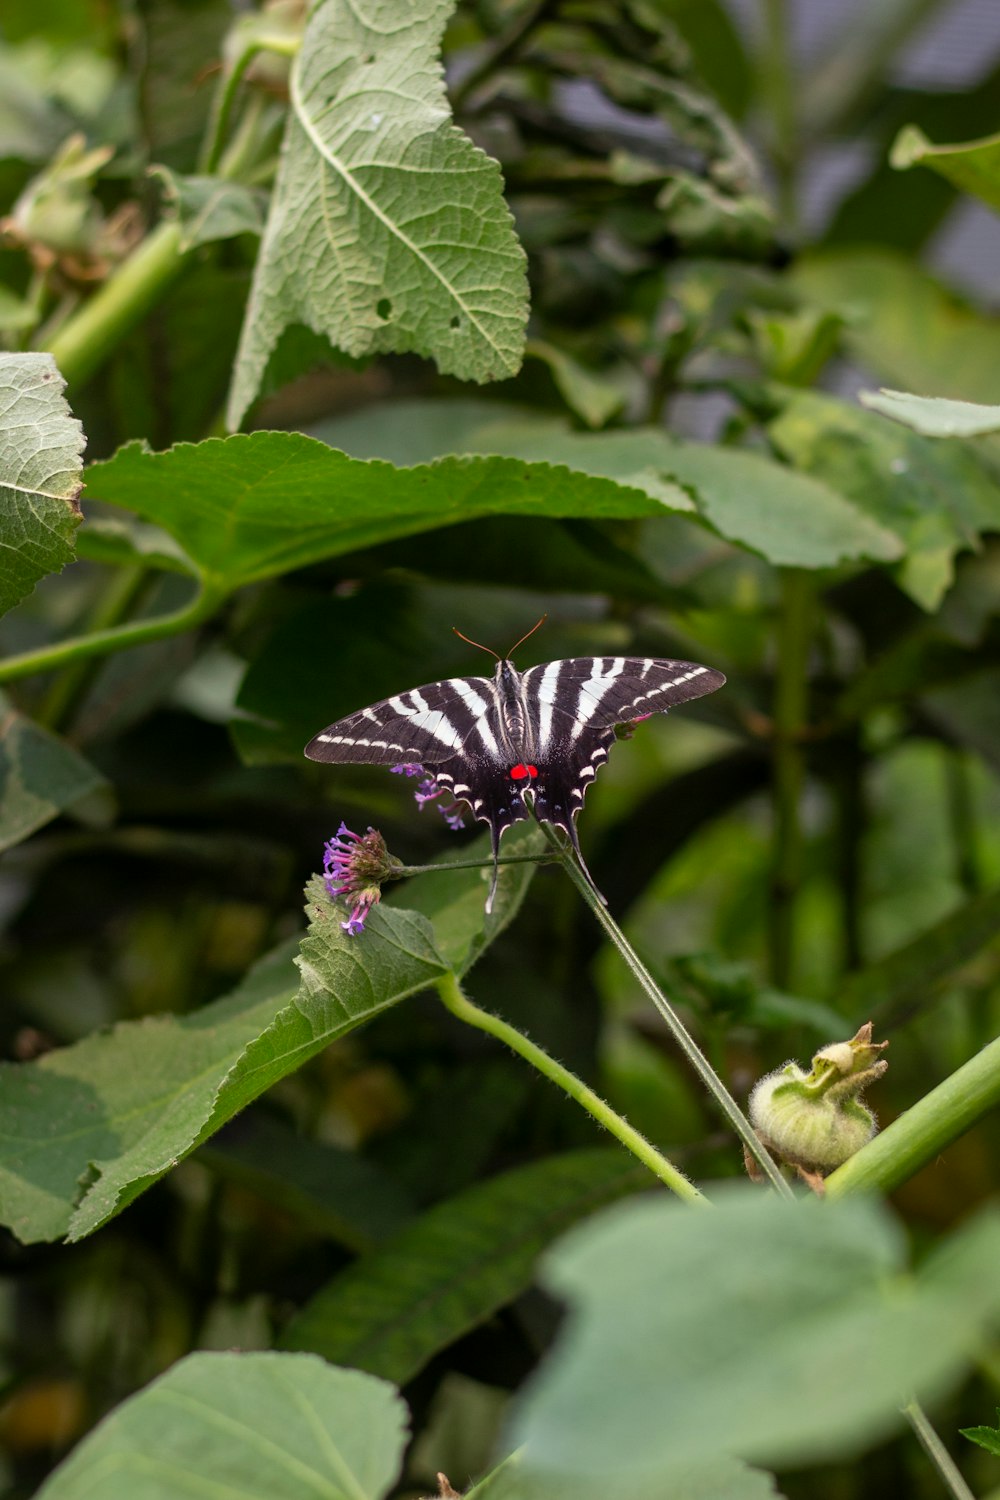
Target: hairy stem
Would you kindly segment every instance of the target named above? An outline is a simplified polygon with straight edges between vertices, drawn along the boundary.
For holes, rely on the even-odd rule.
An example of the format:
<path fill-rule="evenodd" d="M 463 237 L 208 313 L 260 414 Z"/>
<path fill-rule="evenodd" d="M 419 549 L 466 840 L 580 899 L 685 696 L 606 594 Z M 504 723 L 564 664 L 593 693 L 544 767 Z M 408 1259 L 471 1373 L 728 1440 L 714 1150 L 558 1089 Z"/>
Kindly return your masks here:
<path fill-rule="evenodd" d="M 833 1199 L 857 1192 L 889 1192 L 910 1178 L 1000 1102 L 1000 1041 L 998 1037 L 899 1117 L 826 1179 L 826 1195 Z"/>
<path fill-rule="evenodd" d="M 773 156 L 778 185 L 779 205 L 787 228 L 794 231 L 797 215 L 796 189 L 798 143 L 797 112 L 794 84 L 796 69 L 791 47 L 792 21 L 787 0 L 762 0 L 763 46 L 759 69 L 762 95 L 770 112 Z"/>
<path fill-rule="evenodd" d="M 801 738 L 806 716 L 808 660 L 813 583 L 805 571 L 786 569 L 781 576 L 782 596 L 778 632 L 778 657 L 775 690 L 773 760 L 774 847 L 771 875 L 770 948 L 772 979 L 778 988 L 790 986 L 794 957 L 796 895 L 801 875 L 802 834 L 800 820 L 800 804 L 804 778 L 804 760 Z"/>
<path fill-rule="evenodd" d="M 175 220 L 160 223 L 112 274 L 104 284 L 56 333 L 47 343 L 47 352 L 52 354 L 61 373 L 71 388 L 84 384 L 101 366 L 127 334 L 160 299 L 179 273 L 187 255 L 181 249 L 181 228 Z"/>
<path fill-rule="evenodd" d="M 944 1445 L 919 1404 L 914 1399 L 903 1408 L 903 1412 L 928 1456 L 936 1468 L 946 1488 L 955 1500 L 976 1500 Z"/>
<path fill-rule="evenodd" d="M 452 861 L 443 861 L 439 863 L 419 865 L 403 865 L 392 877 L 401 879 L 406 877 L 460 869 L 492 869 L 494 861 L 492 857 L 485 859 L 472 859 Z M 499 866 L 522 863 L 556 863 L 556 857 L 551 853 L 541 853 L 514 855 L 499 855 L 496 862 Z"/>
<path fill-rule="evenodd" d="M 792 1196 L 792 1191 L 777 1165 L 761 1143 L 750 1123 L 689 1033 L 678 1015 L 636 953 L 579 866 L 570 847 L 562 844 L 553 829 L 548 824 L 541 824 L 542 830 L 552 846 L 561 852 L 567 872 L 636 980 L 660 1013 L 678 1046 L 739 1138 L 758 1163 L 771 1184 L 783 1195 Z"/>
<path fill-rule="evenodd" d="M 224 595 L 205 585 L 185 607 L 175 612 L 133 622 L 65 640 L 0 660 L 0 682 L 13 680 L 62 667 L 180 633 L 201 623 L 215 611 Z"/>
<path fill-rule="evenodd" d="M 435 983 L 445 1007 L 460 1020 L 500 1040 L 566 1093 L 614 1136 L 668 1188 L 687 1202 L 703 1204 L 709 1202 L 695 1185 L 648 1141 L 580 1079 L 516 1029 L 498 1017 L 481 1009 L 466 997 L 454 975 L 448 974 Z"/>

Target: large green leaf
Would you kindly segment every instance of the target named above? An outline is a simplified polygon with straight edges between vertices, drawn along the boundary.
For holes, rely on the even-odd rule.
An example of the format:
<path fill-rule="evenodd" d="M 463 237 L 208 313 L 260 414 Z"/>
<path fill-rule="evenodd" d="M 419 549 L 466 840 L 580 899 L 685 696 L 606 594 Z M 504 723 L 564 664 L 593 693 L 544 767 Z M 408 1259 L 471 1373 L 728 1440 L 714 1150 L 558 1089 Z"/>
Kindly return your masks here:
<path fill-rule="evenodd" d="M 630 517 L 663 514 L 663 502 L 637 486 L 574 473 L 553 463 L 526 463 L 510 458 L 456 457 L 401 471 L 386 463 L 352 459 L 315 439 L 291 432 L 260 432 L 178 446 L 157 454 L 136 442 L 87 470 L 88 485 L 95 497 L 123 506 L 159 525 L 173 537 L 215 587 L 224 590 L 376 543 L 483 515 Z"/>
<path fill-rule="evenodd" d="M 650 1175 L 623 1151 L 599 1150 L 572 1152 L 517 1168 L 473 1187 L 434 1208 L 406 1227 L 385 1247 L 355 1262 L 320 1291 L 293 1320 L 282 1336 L 282 1347 L 315 1351 L 333 1363 L 344 1363 L 405 1384 L 430 1358 L 528 1287 L 539 1255 L 557 1235 L 594 1210 L 622 1196 L 650 1187 Z"/>
<path fill-rule="evenodd" d="M 406 1408 L 392 1386 L 356 1371 L 336 1369 L 309 1355 L 200 1352 L 188 1356 L 112 1412 L 53 1473 L 37 1493 L 42 1500 L 192 1500 L 303 1500 L 304 1495 L 333 1500 L 383 1500 L 399 1471 L 407 1427 Z"/>
<path fill-rule="evenodd" d="M 925 609 L 935 609 L 953 577 L 954 556 L 959 549 L 976 545 L 981 532 L 1000 528 L 1000 487 L 978 456 L 966 443 L 941 444 L 834 397 L 811 391 L 791 394 L 769 429 L 773 442 L 800 468 L 816 475 L 846 496 L 899 538 L 906 551 L 897 573 L 902 586 Z"/>
<path fill-rule="evenodd" d="M 935 437 L 975 437 L 1000 430 L 1000 407 L 936 397 L 927 397 L 883 388 L 880 392 L 861 391 L 858 396 L 862 404 L 926 436 Z"/>
<path fill-rule="evenodd" d="M 900 171 L 916 165 L 923 165 L 930 168 L 964 191 L 974 195 L 995 210 L 1000 210 L 1000 134 L 956 145 L 934 145 L 916 125 L 906 125 L 897 136 L 890 153 L 891 165 Z"/>
<path fill-rule="evenodd" d="M 287 324 L 303 323 L 351 355 L 413 351 L 434 359 L 442 372 L 481 382 L 511 376 L 520 366 L 528 310 L 526 263 L 503 198 L 500 168 L 462 133 L 451 120 L 438 53 L 453 0 L 416 0 L 402 8 L 388 0 L 320 0 L 311 17 L 291 74 L 291 107 L 279 174 L 257 265 L 234 377 L 228 417 L 235 427 L 257 394 L 269 358 Z"/>
<path fill-rule="evenodd" d="M 0 850 L 10 847 L 53 819 L 62 811 L 75 805 L 106 783 L 100 773 L 68 745 L 18 712 L 0 692 Z"/>
<path fill-rule="evenodd" d="M 81 518 L 78 500 L 81 484 L 83 433 L 62 395 L 65 385 L 51 356 L 44 354 L 0 354 L 0 614 L 29 594 L 40 578 L 65 566 L 73 557 L 73 536 Z"/>
<path fill-rule="evenodd" d="M 887 1212 L 873 1201 L 786 1201 L 739 1187 L 720 1197 L 712 1211 L 698 1212 L 662 1200 L 621 1206 L 577 1231 L 550 1256 L 545 1282 L 571 1305 L 570 1317 L 555 1350 L 521 1399 L 512 1437 L 523 1444 L 525 1465 L 544 1472 L 649 1484 L 676 1465 L 705 1463 L 726 1452 L 753 1462 L 784 1465 L 851 1458 L 901 1423 L 900 1404 L 914 1395 L 929 1399 L 954 1383 L 1000 1316 L 1000 1216 L 983 1215 L 913 1275 L 905 1274 L 903 1238 Z"/>
<path fill-rule="evenodd" d="M 608 477 L 629 488 L 641 490 L 675 510 L 693 509 L 724 538 L 753 549 L 775 564 L 818 568 L 856 557 L 886 560 L 900 556 L 900 540 L 834 488 L 760 455 L 743 450 L 672 439 L 660 428 L 645 427 L 609 433 L 577 433 L 561 420 L 539 416 L 526 409 L 464 400 L 394 404 L 391 424 L 377 405 L 356 416 L 325 423 L 316 430 L 327 440 L 361 458 L 382 454 L 401 464 L 423 462 L 446 453 L 493 454 L 564 466 L 583 474 Z"/>

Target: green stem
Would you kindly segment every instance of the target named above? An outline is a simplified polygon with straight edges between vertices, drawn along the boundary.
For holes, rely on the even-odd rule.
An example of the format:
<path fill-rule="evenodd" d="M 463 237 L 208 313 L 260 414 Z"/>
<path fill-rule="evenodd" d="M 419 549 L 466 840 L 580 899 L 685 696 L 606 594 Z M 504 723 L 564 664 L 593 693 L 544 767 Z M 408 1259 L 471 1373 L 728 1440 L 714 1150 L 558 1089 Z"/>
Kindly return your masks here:
<path fill-rule="evenodd" d="M 769 926 L 771 968 L 773 983 L 782 990 L 790 985 L 794 958 L 795 903 L 801 874 L 802 837 L 799 813 L 804 777 L 804 759 L 801 741 L 807 706 L 807 674 L 812 606 L 812 580 L 805 571 L 786 569 L 781 574 L 782 596 L 777 645 L 778 654 L 775 690 L 773 760 L 774 850 L 772 863 Z"/>
<path fill-rule="evenodd" d="M 1000 1041 L 998 1037 L 899 1117 L 826 1179 L 826 1195 L 832 1199 L 859 1192 L 889 1192 L 910 1178 L 1000 1102 Z"/>
<path fill-rule="evenodd" d="M 212 175 L 218 170 L 239 88 L 248 68 L 256 56 L 265 51 L 291 57 L 299 51 L 300 39 L 279 33 L 264 33 L 254 38 L 237 57 L 228 72 L 223 76 L 213 102 L 212 113 L 198 162 L 198 173 Z"/>
<path fill-rule="evenodd" d="M 47 351 L 52 354 L 61 373 L 72 388 L 84 384 L 108 358 L 119 343 L 159 300 L 182 268 L 187 253 L 181 251 L 181 229 L 178 222 L 166 221 L 152 231 L 94 295 L 59 329 L 46 345 Z"/>
<path fill-rule="evenodd" d="M 695 1185 L 645 1138 L 583 1082 L 520 1032 L 498 1017 L 479 1008 L 465 996 L 455 976 L 449 973 L 435 983 L 445 1007 L 460 1020 L 500 1040 L 578 1103 L 612 1134 L 666 1186 L 678 1196 L 691 1203 L 704 1204 L 708 1201 Z"/>
<path fill-rule="evenodd" d="M 678 1046 L 738 1136 L 774 1187 L 785 1196 L 792 1196 L 792 1190 L 776 1164 L 763 1146 L 749 1122 L 687 1030 L 680 1018 L 636 953 L 579 866 L 569 846 L 561 844 L 550 824 L 540 824 L 552 848 L 559 850 L 568 874 L 634 977 L 660 1013 Z"/>
<path fill-rule="evenodd" d="M 786 226 L 794 231 L 797 216 L 796 183 L 798 140 L 797 114 L 794 84 L 796 73 L 791 44 L 792 24 L 786 0 L 762 0 L 764 49 L 760 64 L 761 91 L 770 111 L 773 135 L 772 148 L 778 185 L 779 205 Z"/>
<path fill-rule="evenodd" d="M 0 662 L 0 682 L 13 680 L 38 673 L 64 667 L 85 660 L 181 633 L 201 623 L 211 615 L 224 597 L 221 591 L 204 584 L 190 603 L 178 611 L 73 638 L 7 658 Z"/>
<path fill-rule="evenodd" d="M 974 1496 L 941 1440 L 919 1404 L 914 1399 L 902 1409 L 917 1437 L 954 1500 L 975 1500 Z"/>
<path fill-rule="evenodd" d="M 131 610 L 150 577 L 149 569 L 139 563 L 117 569 L 86 623 L 91 632 L 107 629 L 121 621 Z M 93 660 L 78 659 L 54 680 L 36 716 L 38 723 L 50 729 L 60 729 L 81 699 L 89 686 L 94 668 Z"/>

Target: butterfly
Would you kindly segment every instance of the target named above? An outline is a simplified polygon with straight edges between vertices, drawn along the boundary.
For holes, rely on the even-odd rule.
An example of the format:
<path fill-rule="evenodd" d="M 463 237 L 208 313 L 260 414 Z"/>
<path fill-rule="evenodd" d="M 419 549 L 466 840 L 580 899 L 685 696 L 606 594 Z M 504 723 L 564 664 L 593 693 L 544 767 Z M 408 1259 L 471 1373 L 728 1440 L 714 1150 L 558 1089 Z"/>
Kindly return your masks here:
<path fill-rule="evenodd" d="M 318 762 L 371 764 L 421 769 L 436 788 L 467 804 L 474 818 L 489 825 L 494 863 L 486 911 L 491 912 L 497 885 L 499 841 L 508 827 L 530 815 L 565 832 L 585 875 L 593 886 L 579 846 L 576 822 L 588 789 L 608 757 L 617 725 L 633 723 L 719 689 L 726 680 L 720 671 L 691 662 L 645 657 L 605 655 L 560 659 L 519 672 L 508 657 L 498 657 L 494 677 L 457 677 L 435 682 L 390 697 L 341 718 L 316 735 L 305 748 L 305 756 Z"/>

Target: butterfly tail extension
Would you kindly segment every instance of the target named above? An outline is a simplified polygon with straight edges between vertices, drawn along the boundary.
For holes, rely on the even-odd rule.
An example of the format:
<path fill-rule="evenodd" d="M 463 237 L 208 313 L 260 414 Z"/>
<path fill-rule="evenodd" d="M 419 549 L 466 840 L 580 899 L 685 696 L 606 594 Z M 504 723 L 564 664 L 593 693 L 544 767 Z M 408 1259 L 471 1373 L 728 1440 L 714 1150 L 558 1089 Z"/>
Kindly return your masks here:
<path fill-rule="evenodd" d="M 597 886 L 585 862 L 579 842 L 574 819 L 567 830 L 580 870 L 602 905 L 608 906 L 607 900 Z"/>
<path fill-rule="evenodd" d="M 495 823 L 491 823 L 491 832 L 492 854 L 493 862 L 491 882 L 485 906 L 485 915 L 491 915 L 497 889 L 499 874 L 499 865 L 498 861 L 500 840 L 500 832 Z"/>

